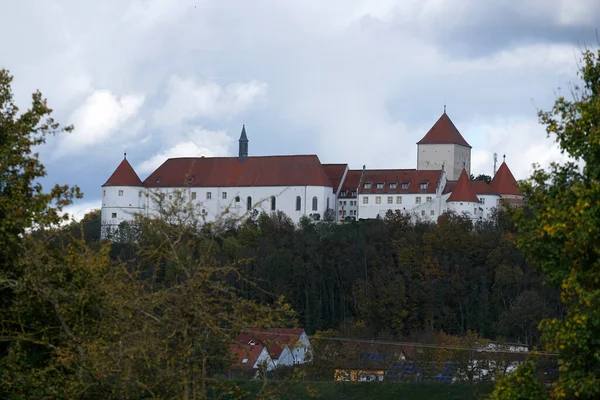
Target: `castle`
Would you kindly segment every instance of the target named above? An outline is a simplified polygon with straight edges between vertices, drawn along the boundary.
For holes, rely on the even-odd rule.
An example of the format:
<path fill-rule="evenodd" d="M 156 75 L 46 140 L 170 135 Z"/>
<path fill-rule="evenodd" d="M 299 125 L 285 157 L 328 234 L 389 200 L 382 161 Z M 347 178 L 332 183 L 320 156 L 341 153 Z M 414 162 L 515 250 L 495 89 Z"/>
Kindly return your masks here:
<path fill-rule="evenodd" d="M 101 214 L 104 236 L 122 222 L 134 220 L 135 214 L 156 215 L 161 199 L 184 196 L 187 203 L 198 207 L 205 221 L 214 221 L 224 215 L 242 218 L 254 210 L 267 212 L 282 211 L 296 222 L 305 216 L 316 220 L 323 219 L 342 221 L 383 217 L 388 210 L 399 210 L 421 219 L 434 221 L 446 211 L 454 211 L 476 220 L 487 218 L 495 207 L 499 207 L 501 199 L 514 203 L 522 202 L 523 198 L 516 181 L 506 163 L 502 163 L 489 184 L 484 181 L 470 180 L 471 148 L 445 112 L 417 144 L 417 169 L 371 169 L 353 170 L 346 164 L 322 164 L 317 155 L 250 156 L 246 128 L 241 129 L 238 157 L 221 157 L 169 158 L 142 182 L 125 157 L 102 187 L 102 207 Z"/>

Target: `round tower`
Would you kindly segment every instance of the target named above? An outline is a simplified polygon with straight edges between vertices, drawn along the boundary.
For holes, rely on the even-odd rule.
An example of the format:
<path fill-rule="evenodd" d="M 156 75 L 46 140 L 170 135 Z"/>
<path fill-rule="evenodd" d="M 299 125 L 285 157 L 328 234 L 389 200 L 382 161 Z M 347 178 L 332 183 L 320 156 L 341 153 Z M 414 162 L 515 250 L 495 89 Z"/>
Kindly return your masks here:
<path fill-rule="evenodd" d="M 102 230 L 101 234 L 102 238 L 106 238 L 110 236 L 122 222 L 133 221 L 136 214 L 143 213 L 146 208 L 148 198 L 146 190 L 142 182 L 126 158 L 126 152 L 122 161 L 113 173 L 102 187 L 102 203 L 101 216 Z"/>

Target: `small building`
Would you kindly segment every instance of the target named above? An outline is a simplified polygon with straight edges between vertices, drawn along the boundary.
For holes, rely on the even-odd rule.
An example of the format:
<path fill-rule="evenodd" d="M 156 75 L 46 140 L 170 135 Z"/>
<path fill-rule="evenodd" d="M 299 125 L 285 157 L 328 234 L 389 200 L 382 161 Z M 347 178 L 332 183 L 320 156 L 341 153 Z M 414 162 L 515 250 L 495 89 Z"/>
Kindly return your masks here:
<path fill-rule="evenodd" d="M 310 341 L 304 329 L 298 328 L 273 328 L 269 329 L 246 329 L 237 337 L 240 342 L 260 344 L 266 347 L 273 361 L 275 366 L 291 366 L 304 363 L 310 360 L 312 348 Z"/>
<path fill-rule="evenodd" d="M 236 371 L 238 375 L 257 377 L 261 370 L 270 371 L 274 369 L 275 365 L 269 354 L 269 353 L 265 346 L 259 344 L 253 345 L 245 343 L 234 343 L 229 346 L 229 351 L 233 361 L 231 367 L 232 371 Z"/>

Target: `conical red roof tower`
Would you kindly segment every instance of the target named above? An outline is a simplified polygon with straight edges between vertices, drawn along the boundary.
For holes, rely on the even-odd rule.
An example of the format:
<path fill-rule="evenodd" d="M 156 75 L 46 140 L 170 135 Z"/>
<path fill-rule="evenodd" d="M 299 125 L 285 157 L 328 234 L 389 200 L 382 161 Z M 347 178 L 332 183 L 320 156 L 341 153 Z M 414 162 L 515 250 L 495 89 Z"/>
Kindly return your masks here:
<path fill-rule="evenodd" d="M 113 173 L 102 187 L 109 186 L 143 186 L 142 182 L 130 164 L 124 156 L 123 161 L 119 165 Z"/>
<path fill-rule="evenodd" d="M 519 189 L 518 184 L 512 173 L 505 162 L 503 162 L 493 178 L 490 183 L 490 187 L 492 191 L 501 195 L 515 195 L 519 196 L 522 195 Z"/>
<path fill-rule="evenodd" d="M 471 184 L 470 178 L 465 169 L 463 169 L 454 189 L 451 194 L 447 200 L 447 202 L 479 202 L 479 198 L 477 197 L 473 188 Z"/>
<path fill-rule="evenodd" d="M 471 147 L 458 130 L 448 116 L 445 111 L 442 115 L 427 133 L 416 145 L 425 144 L 456 144 L 471 148 Z"/>

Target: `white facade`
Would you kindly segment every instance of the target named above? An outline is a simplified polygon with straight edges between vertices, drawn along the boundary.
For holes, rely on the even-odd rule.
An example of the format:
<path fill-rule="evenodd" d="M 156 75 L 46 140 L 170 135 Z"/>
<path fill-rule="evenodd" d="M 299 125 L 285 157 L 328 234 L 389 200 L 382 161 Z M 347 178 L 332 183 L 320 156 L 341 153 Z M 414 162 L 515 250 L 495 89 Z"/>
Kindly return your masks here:
<path fill-rule="evenodd" d="M 417 170 L 444 170 L 448 180 L 457 180 L 464 167 L 469 175 L 470 174 L 471 148 L 456 144 L 419 144 L 417 158 Z"/>
<path fill-rule="evenodd" d="M 276 366 L 274 362 L 270 356 L 268 351 L 267 351 L 266 347 L 262 346 L 262 349 L 253 366 L 254 369 L 258 369 L 259 367 L 266 366 L 266 370 L 269 371 L 273 370 Z"/>
<path fill-rule="evenodd" d="M 298 340 L 295 345 L 291 348 L 294 359 L 294 363 L 299 364 L 303 364 L 312 360 L 312 346 L 306 332 L 303 332 Z"/>
<path fill-rule="evenodd" d="M 348 217 L 352 217 L 356 219 L 358 218 L 358 198 L 339 198 L 337 205 L 337 220 L 339 221 L 343 220 Z"/>
<path fill-rule="evenodd" d="M 102 226 L 109 229 L 113 227 L 117 227 L 120 223 L 133 220 L 135 215 L 144 212 L 147 203 L 147 199 L 145 195 L 146 189 L 142 187 L 122 186 L 107 186 L 102 189 L 102 203 L 101 216 Z M 103 237 L 106 233 L 103 230 Z"/>
<path fill-rule="evenodd" d="M 190 205 L 208 222 L 215 222 L 220 219 L 241 218 L 248 215 L 250 211 L 255 210 L 268 213 L 282 211 L 296 223 L 304 216 L 322 220 L 328 208 L 334 210 L 336 199 L 332 187 L 318 186 L 300 186 L 242 187 L 190 187 L 168 188 L 152 188 L 108 186 L 103 188 L 102 224 L 105 229 L 115 229 L 121 222 L 134 220 L 136 214 L 155 216 L 159 215 L 159 206 L 158 202 L 161 195 L 166 205 L 175 200 L 175 196 L 182 196 L 183 204 Z"/>
<path fill-rule="evenodd" d="M 288 346 L 285 346 L 282 351 L 278 359 L 273 359 L 274 364 L 276 367 L 283 366 L 290 366 L 294 365 L 294 358 L 290 349 Z"/>

